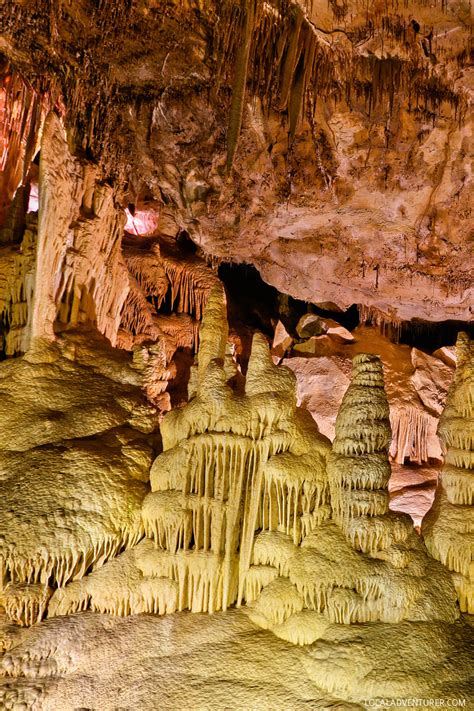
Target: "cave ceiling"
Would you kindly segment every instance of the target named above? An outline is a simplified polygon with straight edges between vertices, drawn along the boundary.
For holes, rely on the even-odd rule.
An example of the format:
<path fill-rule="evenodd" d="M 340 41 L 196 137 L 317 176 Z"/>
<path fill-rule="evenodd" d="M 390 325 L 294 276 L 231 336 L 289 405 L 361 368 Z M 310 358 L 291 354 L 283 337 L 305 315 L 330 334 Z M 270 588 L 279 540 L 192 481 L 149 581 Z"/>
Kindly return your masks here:
<path fill-rule="evenodd" d="M 172 236 L 185 230 L 206 257 L 221 261 L 253 264 L 266 282 L 298 299 L 346 308 L 355 303 L 380 314 L 388 321 L 471 319 L 473 245 L 472 188 L 473 72 L 470 4 L 464 0 L 364 2 L 343 0 L 222 2 L 198 0 L 75 0 L 5 0 L 0 15 L 0 45 L 7 110 L 9 93 L 20 86 L 37 108 L 22 125 L 27 155 L 12 156 L 2 179 L 16 185 L 20 157 L 26 166 L 46 112 L 53 107 L 63 119 L 72 153 L 98 163 L 101 179 L 113 186 L 120 204 L 153 216 L 155 228 Z"/>

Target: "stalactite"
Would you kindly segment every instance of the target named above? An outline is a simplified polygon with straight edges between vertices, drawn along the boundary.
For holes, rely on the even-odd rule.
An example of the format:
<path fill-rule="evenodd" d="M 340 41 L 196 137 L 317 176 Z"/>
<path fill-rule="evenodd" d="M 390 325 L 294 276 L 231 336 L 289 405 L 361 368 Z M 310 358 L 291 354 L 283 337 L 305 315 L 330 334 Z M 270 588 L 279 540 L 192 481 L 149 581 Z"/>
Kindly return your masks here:
<path fill-rule="evenodd" d="M 177 348 L 190 348 L 193 352 L 197 350 L 200 320 L 211 289 L 219 282 L 216 276 L 200 259 L 180 254 L 175 245 L 161 237 L 147 238 L 142 239 L 138 237 L 126 241 L 124 255 L 129 273 L 129 291 L 122 310 L 120 328 L 120 346 L 130 350 L 136 345 L 148 341 L 164 341 L 168 365 L 171 361 Z M 178 312 L 168 315 L 162 312 L 162 306 L 166 303 Z"/>
<path fill-rule="evenodd" d="M 290 137 L 294 137 L 298 120 L 310 92 L 324 100 L 353 104 L 358 101 L 364 102 L 366 111 L 375 116 L 382 106 L 390 116 L 394 109 L 395 96 L 401 97 L 405 111 L 413 111 L 422 118 L 432 120 L 445 111 L 451 111 L 456 119 L 462 118 L 468 106 L 467 96 L 456 84 L 452 72 L 443 71 L 421 52 L 417 43 L 407 42 L 413 27 L 401 16 L 367 10 L 366 23 L 345 33 L 328 34 L 317 27 L 308 9 L 299 3 L 283 0 L 275 3 L 251 2 L 246 9 L 229 2 L 222 3 L 214 30 L 214 45 L 218 64 L 217 87 L 221 86 L 229 74 L 233 73 L 233 86 L 228 137 L 228 169 L 232 163 L 241 127 L 244 92 L 247 84 L 254 95 L 260 98 L 265 108 L 278 107 L 279 111 L 288 111 Z M 396 338 L 401 325 L 375 309 L 372 314 L 383 327 L 389 327 Z M 393 56 L 388 48 L 384 53 L 384 43 L 391 40 L 404 44 L 405 54 Z M 382 44 L 382 56 L 364 50 L 368 36 Z"/>
<path fill-rule="evenodd" d="M 170 255 L 163 255 L 163 266 L 171 286 L 171 304 L 180 313 L 194 315 L 197 320 L 201 320 L 211 289 L 217 284 L 218 280 L 215 274 L 204 264 L 196 258 L 181 259 Z"/>
<path fill-rule="evenodd" d="M 308 520 L 315 512 L 319 512 L 322 507 L 329 502 L 329 493 L 326 478 L 311 478 L 308 474 L 318 457 L 318 452 L 297 456 L 289 451 L 272 457 L 264 471 L 264 487 L 262 509 L 262 530 L 277 530 L 291 536 L 295 545 L 300 543 L 303 530 L 308 534 L 310 525 Z M 324 462 L 320 462 L 319 466 L 315 467 L 316 471 L 324 472 Z M 316 517 L 313 524 L 317 523 Z"/>
<path fill-rule="evenodd" d="M 161 256 L 159 243 L 155 242 L 149 251 L 147 250 L 128 247 L 124 250 L 124 256 L 127 267 L 130 273 L 136 280 L 145 295 L 154 297 L 156 309 L 159 309 L 164 300 L 169 287 L 169 281 L 163 263 Z"/>
<path fill-rule="evenodd" d="M 412 407 L 393 408 L 390 414 L 390 418 L 392 429 L 392 441 L 390 449 L 390 456 L 398 463 L 403 464 L 406 459 L 421 464 L 429 460 L 428 445 L 428 438 L 431 425 L 431 416 L 420 408 Z"/>
<path fill-rule="evenodd" d="M 122 217 L 115 205 L 115 197 L 111 186 L 97 182 L 95 168 L 89 164 L 83 164 L 70 155 L 63 127 L 55 114 L 50 114 L 46 121 L 42 139 L 39 188 L 40 192 L 40 205 L 38 229 L 38 252 L 33 291 L 33 305 L 30 330 L 31 338 L 54 338 L 54 322 L 58 318 L 74 324 L 81 321 L 95 322 L 99 331 L 115 345 L 120 323 L 120 314 L 129 289 L 126 268 L 121 251 Z"/>
<path fill-rule="evenodd" d="M 26 351 L 29 340 L 28 328 L 31 317 L 33 303 L 33 285 L 35 265 L 37 234 L 37 214 L 30 214 L 25 217 L 26 223 L 20 245 L 0 248 L 1 275 L 0 280 L 0 321 L 3 327 L 4 335 L 4 351 L 7 356 L 12 356 Z"/>
<path fill-rule="evenodd" d="M 8 584 L 3 592 L 0 585 L 0 603 L 4 608 L 8 618 L 14 622 L 22 626 L 30 626 L 42 620 L 45 614 L 48 602 L 53 591 L 46 585 L 18 583 L 20 584 Z"/>
<path fill-rule="evenodd" d="M 394 315 L 389 313 L 387 314 L 376 307 L 359 304 L 358 309 L 360 322 L 366 324 L 374 324 L 379 328 L 382 334 L 393 340 L 397 343 L 399 342 L 402 328 L 402 321 Z"/>
<path fill-rule="evenodd" d="M 100 569 L 55 591 L 48 608 L 48 617 L 68 615 L 83 611 L 89 608 L 94 611 L 116 615 L 124 615 L 147 613 L 163 615 L 173 613 L 177 608 L 177 585 L 167 577 L 149 576 L 141 570 L 141 557 L 150 554 L 147 541 L 121 554 L 116 558 L 108 562 Z"/>
<path fill-rule="evenodd" d="M 241 129 L 249 60 L 250 51 L 256 16 L 256 10 L 257 0 L 250 0 L 250 2 L 241 2 L 243 20 L 244 24 L 241 43 L 237 51 L 234 81 L 232 95 L 232 100 L 229 115 L 229 124 L 227 136 L 227 171 L 231 169 L 235 152 Z"/>
<path fill-rule="evenodd" d="M 46 93 L 42 95 L 31 86 L 19 73 L 3 59 L 0 65 L 0 183 L 2 198 L 0 205 L 0 227 L 3 222 L 5 214 L 18 187 L 25 179 L 37 148 L 37 141 L 47 108 L 52 100 Z"/>
<path fill-rule="evenodd" d="M 122 308 L 121 321 L 121 327 L 132 334 L 143 334 L 152 339 L 156 338 L 158 334 L 155 326 L 150 308 L 145 296 L 137 281 L 134 277 L 129 276 L 129 288 L 127 296 Z"/>
<path fill-rule="evenodd" d="M 258 598 L 263 588 L 267 586 L 273 580 L 278 577 L 278 572 L 274 567 L 265 565 L 251 565 L 247 573 L 245 580 L 245 599 L 247 603 L 252 602 Z"/>

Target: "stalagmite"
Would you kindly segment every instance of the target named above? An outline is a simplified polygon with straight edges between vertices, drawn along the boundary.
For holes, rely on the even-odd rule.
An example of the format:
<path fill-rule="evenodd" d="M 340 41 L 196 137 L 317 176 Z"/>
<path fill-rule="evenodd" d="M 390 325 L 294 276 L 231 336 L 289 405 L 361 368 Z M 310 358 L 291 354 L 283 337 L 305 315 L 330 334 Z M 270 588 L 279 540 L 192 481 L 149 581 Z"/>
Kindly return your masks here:
<path fill-rule="evenodd" d="M 423 521 L 422 533 L 430 553 L 453 571 L 453 578 L 462 612 L 474 613 L 474 421 L 474 343 L 462 332 L 458 337 L 457 346 L 457 366 L 454 379 L 448 395 L 447 403 L 439 424 L 438 433 L 446 451 L 445 462 L 441 472 L 433 506 Z"/>
<path fill-rule="evenodd" d="M 164 451 L 153 464 L 151 475 L 152 493 L 146 497 L 142 513 L 146 532 L 155 542 L 158 548 L 168 552 L 175 561 L 170 571 L 179 588 L 179 610 L 188 607 L 194 611 L 225 609 L 236 601 L 240 605 L 248 594 L 253 600 L 278 572 L 266 565 L 271 561 L 256 561 L 252 552 L 256 530 L 262 528 L 271 531 L 290 533 L 295 543 L 300 543 L 302 531 L 310 530 L 328 514 L 328 489 L 325 474 L 325 462 L 328 449 L 327 441 L 316 432 L 315 425 L 297 412 L 294 377 L 291 371 L 273 366 L 267 342 L 258 333 L 254 338 L 249 362 L 244 395 L 234 393 L 227 381 L 234 371 L 226 369 L 227 322 L 222 287 L 212 289 L 202 323 L 194 387 L 188 406 L 165 415 L 162 425 Z M 297 609 L 290 606 L 288 614 Z"/>
<path fill-rule="evenodd" d="M 471 342 L 460 337 L 456 379 L 439 430 L 446 456 L 434 434 L 454 368 L 450 346 L 462 322 L 472 338 L 473 80 L 471 2 L 463 0 L 0 0 L 0 709 L 7 711 L 149 709 L 351 709 L 445 705 L 474 708 L 472 622 L 474 610 L 473 545 L 474 389 Z M 418 536 L 423 516 L 432 502 L 440 474 L 435 504 Z"/>
<path fill-rule="evenodd" d="M 365 552 L 385 547 L 384 526 L 376 520 L 384 521 L 383 517 L 388 511 L 388 494 L 387 487 L 390 470 L 387 455 L 391 437 L 389 422 L 389 409 L 383 385 L 383 374 L 381 362 L 377 357 L 362 354 L 354 357 L 352 382 L 345 394 L 336 421 L 336 435 L 328 467 L 328 474 L 331 491 L 331 503 L 335 517 L 348 538 Z M 367 483 L 358 474 L 363 467 Z M 374 488 L 373 482 L 379 483 L 379 488 Z M 376 517 L 374 523 L 367 518 Z M 358 465 L 358 457 L 364 458 Z"/>
<path fill-rule="evenodd" d="M 343 399 L 336 422 L 336 435 L 327 466 L 329 485 L 328 490 L 305 487 L 306 495 L 317 498 L 316 515 L 310 528 L 301 527 L 296 536 L 292 525 L 291 496 L 284 497 L 284 482 L 298 491 L 298 466 L 286 453 L 275 456 L 270 462 L 266 480 L 271 481 L 276 491 L 265 507 L 273 511 L 266 517 L 274 523 L 255 537 L 253 552 L 253 566 L 267 566 L 277 570 L 280 576 L 266 586 L 252 606 L 251 616 L 256 623 L 297 644 L 311 643 L 319 635 L 321 614 L 331 623 L 344 624 L 382 621 L 394 623 L 404 619 L 419 620 L 438 619 L 452 621 L 457 617 L 454 588 L 446 572 L 429 557 L 407 517 L 388 511 L 388 482 L 390 475 L 388 456 L 390 434 L 388 405 L 384 390 L 382 367 L 377 356 L 359 354 L 353 360 L 353 379 Z M 288 603 L 292 597 L 287 581 L 293 584 L 303 603 L 301 610 L 289 616 L 278 604 L 282 591 L 288 589 Z M 316 615 L 316 629 L 306 635 L 302 629 L 300 616 L 307 609 Z M 261 527 L 266 528 L 265 508 Z M 304 507 L 305 498 L 300 496 L 300 507 Z"/>

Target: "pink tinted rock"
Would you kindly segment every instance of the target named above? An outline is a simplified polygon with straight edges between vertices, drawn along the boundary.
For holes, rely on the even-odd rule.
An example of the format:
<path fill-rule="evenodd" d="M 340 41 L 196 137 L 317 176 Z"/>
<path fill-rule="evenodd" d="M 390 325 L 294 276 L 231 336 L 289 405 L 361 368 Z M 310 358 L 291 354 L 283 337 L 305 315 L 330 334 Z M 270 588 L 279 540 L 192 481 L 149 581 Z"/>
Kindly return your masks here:
<path fill-rule="evenodd" d="M 319 426 L 320 431 L 332 440 L 334 436 L 334 429 L 337 413 L 344 394 L 349 384 L 349 379 L 330 357 L 307 358 L 299 357 L 293 357 L 284 359 L 283 364 L 292 369 L 297 379 L 297 389 L 298 405 L 307 408 Z"/>
<path fill-rule="evenodd" d="M 351 332 L 347 329 L 332 319 L 328 319 L 324 318 L 324 323 L 326 327 L 326 333 L 337 342 L 342 343 L 353 343 L 355 339 Z"/>
<path fill-rule="evenodd" d="M 411 377 L 411 380 L 421 400 L 427 409 L 433 414 L 439 416 L 442 412 L 445 405 L 447 392 L 453 376 L 453 369 L 437 358 L 434 358 L 413 347 L 411 354 L 412 361 L 415 371 Z"/>
<path fill-rule="evenodd" d="M 288 350 L 290 349 L 293 342 L 293 338 L 290 335 L 281 321 L 278 321 L 275 330 L 271 351 L 272 359 L 277 365 L 285 355 Z"/>

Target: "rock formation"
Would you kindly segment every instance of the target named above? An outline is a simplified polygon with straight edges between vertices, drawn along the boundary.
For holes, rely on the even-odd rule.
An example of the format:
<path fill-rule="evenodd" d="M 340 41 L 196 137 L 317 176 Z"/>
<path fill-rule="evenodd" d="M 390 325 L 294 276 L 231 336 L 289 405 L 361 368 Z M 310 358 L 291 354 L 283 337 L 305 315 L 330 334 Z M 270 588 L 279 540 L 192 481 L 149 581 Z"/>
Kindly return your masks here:
<path fill-rule="evenodd" d="M 328 474 L 331 491 L 331 503 L 335 518 L 351 544 L 364 552 L 373 552 L 386 547 L 389 535 L 388 530 L 393 527 L 393 522 L 386 517 L 388 510 L 388 494 L 387 487 L 390 476 L 390 467 L 387 454 L 391 438 L 388 404 L 384 389 L 382 365 L 378 357 L 362 354 L 354 358 L 352 381 L 343 399 L 336 422 L 336 434 L 333 444 L 333 450 L 328 467 Z"/>
<path fill-rule="evenodd" d="M 186 230 L 211 257 L 251 262 L 281 291 L 315 303 L 332 302 L 343 308 L 358 303 L 365 316 L 396 329 L 411 318 L 468 320 L 472 314 L 471 247 L 464 242 L 469 229 L 471 190 L 468 146 L 472 129 L 469 6 L 464 2 L 410 0 L 406 5 L 373 3 L 362 11 L 357 3 L 276 1 L 251 3 L 247 12 L 231 0 L 171 2 L 162 14 L 162 3 L 114 1 L 113 11 L 89 1 L 67 9 L 57 0 L 39 0 L 34 18 L 28 5 L 5 0 L 0 19 L 1 47 L 32 98 L 21 103 L 20 115 L 28 116 L 32 106 L 55 105 L 67 123 L 71 146 L 97 161 L 103 178 L 127 181 L 132 204 L 143 191 L 151 191 L 158 207 L 160 228 Z M 6 96 L 14 96 L 9 72 L 3 72 Z M 28 137 L 28 121 L 14 121 Z M 22 139 L 10 141 L 12 157 Z M 226 180 L 225 171 L 232 165 L 233 180 Z M 42 81 L 38 81 L 38 66 L 43 68 Z"/>
<path fill-rule="evenodd" d="M 243 393 L 231 385 L 236 367 L 227 352 L 227 325 L 223 289 L 213 288 L 201 326 L 200 346 L 190 383 L 189 404 L 168 413 L 161 423 L 163 450 L 151 468 L 151 492 L 144 500 L 142 514 L 145 532 L 155 544 L 154 552 L 143 544 L 83 579 L 54 593 L 49 614 L 69 614 L 91 605 L 95 610 L 121 612 L 192 610 L 196 612 L 212 612 L 249 602 L 253 621 L 298 644 L 313 642 L 323 625 L 321 615 L 336 623 L 440 619 L 453 622 L 457 617 L 454 588 L 446 571 L 429 558 L 408 517 L 388 512 L 388 496 L 390 428 L 380 360 L 365 353 L 355 357 L 353 377 L 338 414 L 333 451 L 329 456 L 329 442 L 319 434 L 313 420 L 296 407 L 294 375 L 288 369 L 273 364 L 267 343 L 258 333 L 254 338 Z"/>
<path fill-rule="evenodd" d="M 329 512 L 325 462 L 330 444 L 317 431 L 310 417 L 296 408 L 294 378 L 289 370 L 273 366 L 267 345 L 261 336 L 255 335 L 249 362 L 244 393 L 234 392 L 228 382 L 235 373 L 235 366 L 226 351 L 227 326 L 223 288 L 215 288 L 208 303 L 201 329 L 199 350 L 188 405 L 167 414 L 160 425 L 164 451 L 154 463 L 151 472 L 152 491 L 144 501 L 142 516 L 147 535 L 157 546 L 154 561 L 149 557 L 152 579 L 170 578 L 177 585 L 177 609 L 211 612 L 244 602 L 248 594 L 254 597 L 268 580 L 267 572 L 251 565 L 255 530 L 280 531 L 297 545 Z M 84 607 L 82 590 L 89 590 L 92 580 L 69 586 L 53 598 L 53 609 L 72 611 Z M 111 588 L 112 566 L 103 569 L 104 588 Z M 116 609 L 139 610 L 130 602 L 124 607 L 117 604 Z"/>
<path fill-rule="evenodd" d="M 448 396 L 448 402 L 440 422 L 439 434 L 446 451 L 445 462 L 441 473 L 433 507 L 427 515 L 423 523 L 423 536 L 430 553 L 453 572 L 453 579 L 458 595 L 461 610 L 474 614 L 474 478 L 473 474 L 474 464 L 473 454 L 474 444 L 474 367 L 473 342 L 464 334 L 459 334 L 457 346 L 457 367 L 455 377 Z"/>
<path fill-rule="evenodd" d="M 472 705 L 473 522 L 472 263 L 472 13 L 467 0 L 75 0 L 3 0 L 0 9 L 0 707 L 4 709 L 309 708 L 362 708 L 382 698 L 397 706 L 434 699 Z"/>
<path fill-rule="evenodd" d="M 456 619 L 454 591 L 444 571 L 432 561 L 414 531 L 409 518 L 388 511 L 388 481 L 390 474 L 388 451 L 390 440 L 389 412 L 383 385 L 383 375 L 380 360 L 373 356 L 362 354 L 354 358 L 353 379 L 344 397 L 336 422 L 336 435 L 327 468 L 330 496 L 329 514 L 302 541 L 299 548 L 280 532 L 273 537 L 264 531 L 257 536 L 254 549 L 255 564 L 275 567 L 281 576 L 269 584 L 255 604 L 252 619 L 294 643 L 305 644 L 313 642 L 325 629 L 323 614 L 330 621 L 344 624 L 380 620 L 396 623 L 403 620 Z M 294 584 L 287 594 L 294 602 L 294 610 L 284 607 L 285 593 L 276 586 Z"/>
<path fill-rule="evenodd" d="M 52 587 L 62 586 L 96 568 L 123 549 L 138 542 L 144 533 L 140 507 L 147 492 L 148 473 L 153 451 L 153 432 L 156 426 L 156 410 L 142 397 L 142 372 L 132 368 L 128 358 L 98 337 L 71 334 L 53 344 L 42 340 L 26 357 L 3 363 L 0 372 L 0 388 L 3 406 L 1 411 L 0 480 L 3 504 L 0 508 L 0 602 L 11 617 L 23 624 L 30 624 L 43 616 Z"/>

